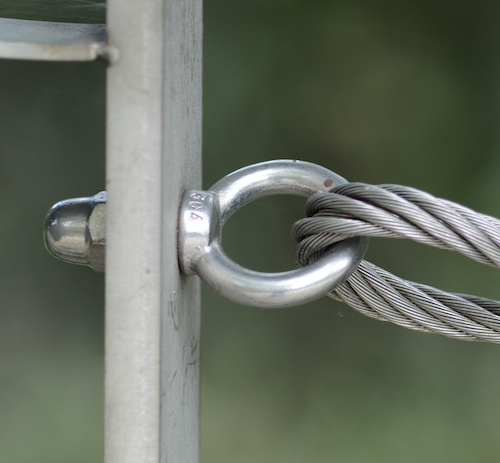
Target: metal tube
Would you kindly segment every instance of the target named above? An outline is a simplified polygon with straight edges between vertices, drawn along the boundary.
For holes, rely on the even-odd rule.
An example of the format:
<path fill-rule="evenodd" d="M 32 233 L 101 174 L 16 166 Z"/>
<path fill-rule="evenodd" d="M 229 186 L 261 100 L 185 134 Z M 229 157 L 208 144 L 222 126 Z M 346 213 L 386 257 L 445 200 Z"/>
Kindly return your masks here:
<path fill-rule="evenodd" d="M 84 24 L 23 20 L 7 18 L 0 18 L 0 58 L 12 59 L 58 61 L 92 61 L 98 58 L 110 58 L 108 54 L 106 28 L 105 24 Z"/>
<path fill-rule="evenodd" d="M 194 463 L 198 461 L 199 367 L 199 284 L 196 278 L 180 276 L 177 259 L 177 212 L 181 191 L 187 188 L 199 188 L 201 181 L 201 83 L 202 12 L 201 0 L 109 0 L 107 22 L 110 45 L 116 47 L 118 55 L 108 70 L 107 123 L 107 204 L 105 387 L 105 463 Z"/>

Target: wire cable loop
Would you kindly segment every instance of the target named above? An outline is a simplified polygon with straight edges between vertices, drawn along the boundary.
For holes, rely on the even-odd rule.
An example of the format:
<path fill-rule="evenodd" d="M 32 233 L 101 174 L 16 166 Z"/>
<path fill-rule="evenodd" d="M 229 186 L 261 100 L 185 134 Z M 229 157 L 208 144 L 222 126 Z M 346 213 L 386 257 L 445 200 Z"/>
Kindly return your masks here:
<path fill-rule="evenodd" d="M 500 220 L 477 212 L 453 202 L 407 186 L 386 184 L 376 186 L 362 183 L 348 183 L 334 187 L 330 191 L 314 194 L 306 202 L 306 218 L 297 221 L 292 228 L 292 236 L 299 242 L 296 253 L 297 266 L 303 266 L 315 261 L 332 244 L 354 236 L 410 239 L 423 244 L 458 252 L 476 261 L 500 269 Z M 366 261 L 362 261 L 360 265 L 342 285 L 328 294 L 331 298 L 344 302 L 363 314 L 379 320 L 388 321 L 413 330 L 438 334 L 463 340 L 500 343 L 500 302 L 476 296 L 447 292 L 425 285 L 404 280 Z"/>

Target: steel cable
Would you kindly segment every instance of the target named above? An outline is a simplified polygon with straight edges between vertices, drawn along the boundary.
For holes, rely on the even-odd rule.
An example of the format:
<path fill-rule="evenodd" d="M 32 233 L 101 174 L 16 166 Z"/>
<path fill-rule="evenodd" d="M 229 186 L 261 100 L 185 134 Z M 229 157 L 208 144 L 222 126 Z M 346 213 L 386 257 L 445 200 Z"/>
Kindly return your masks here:
<path fill-rule="evenodd" d="M 306 202 L 306 218 L 297 221 L 292 228 L 292 236 L 299 242 L 296 253 L 297 265 L 303 266 L 317 259 L 327 247 L 339 241 L 355 236 L 397 238 L 406 238 L 428 245 L 458 252 L 476 261 L 500 269 L 500 220 L 474 211 L 456 203 L 436 197 L 414 188 L 399 185 L 385 184 L 376 186 L 360 183 L 348 183 L 334 188 L 330 192 L 314 194 Z M 362 314 L 418 331 L 436 333 L 463 340 L 500 343 L 500 301 L 470 295 L 446 292 L 429 286 L 404 280 L 366 261 L 362 261 L 358 268 L 340 287 L 328 294 L 332 298 L 346 303 Z"/>

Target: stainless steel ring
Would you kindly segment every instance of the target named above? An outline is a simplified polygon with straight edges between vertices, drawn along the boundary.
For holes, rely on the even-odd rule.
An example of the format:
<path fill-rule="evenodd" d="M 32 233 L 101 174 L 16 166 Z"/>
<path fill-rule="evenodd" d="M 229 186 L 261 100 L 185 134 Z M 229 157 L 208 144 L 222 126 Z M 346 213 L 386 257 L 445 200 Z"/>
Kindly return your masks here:
<path fill-rule="evenodd" d="M 275 160 L 252 165 L 233 172 L 216 183 L 207 191 L 185 190 L 181 202 L 179 220 L 179 264 L 184 274 L 196 274 L 210 287 L 230 300 L 245 305 L 267 308 L 278 308 L 299 305 L 321 297 L 341 284 L 357 267 L 365 254 L 368 244 L 368 238 L 353 238 L 336 244 L 316 262 L 303 268 L 277 273 L 264 273 L 247 269 L 237 264 L 227 257 L 221 246 L 221 231 L 224 224 L 235 211 L 252 200 L 266 196 L 280 194 L 289 194 L 307 197 L 318 192 L 327 191 L 334 186 L 347 182 L 344 178 L 321 166 L 303 161 L 287 160 Z"/>

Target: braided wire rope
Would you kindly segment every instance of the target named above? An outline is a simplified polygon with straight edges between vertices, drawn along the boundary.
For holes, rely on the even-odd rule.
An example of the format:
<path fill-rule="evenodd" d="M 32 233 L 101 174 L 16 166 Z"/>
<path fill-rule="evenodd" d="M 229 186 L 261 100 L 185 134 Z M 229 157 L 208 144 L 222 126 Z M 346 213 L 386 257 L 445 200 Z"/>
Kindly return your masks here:
<path fill-rule="evenodd" d="M 500 269 L 500 220 L 474 211 L 454 202 L 439 198 L 415 188 L 392 184 L 372 185 L 361 183 L 348 183 L 332 188 L 329 192 L 313 194 L 306 202 L 306 217 L 296 222 L 292 227 L 292 236 L 299 242 L 296 253 L 297 265 L 303 266 L 316 260 L 327 247 L 339 241 L 356 236 L 395 238 L 404 238 L 435 247 L 456 251 L 476 261 Z M 500 301 L 464 294 L 446 292 L 426 285 L 407 281 L 363 260 L 354 273 L 339 287 L 327 295 L 334 299 L 345 302 L 360 313 L 379 320 L 388 321 L 413 330 L 438 334 L 462 340 L 500 343 Z"/>

